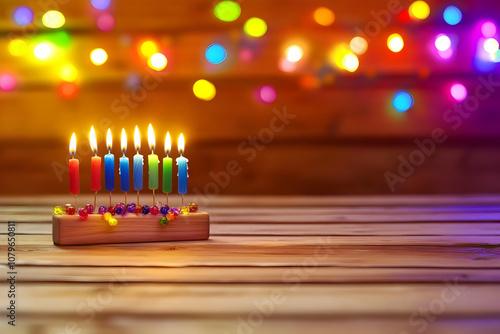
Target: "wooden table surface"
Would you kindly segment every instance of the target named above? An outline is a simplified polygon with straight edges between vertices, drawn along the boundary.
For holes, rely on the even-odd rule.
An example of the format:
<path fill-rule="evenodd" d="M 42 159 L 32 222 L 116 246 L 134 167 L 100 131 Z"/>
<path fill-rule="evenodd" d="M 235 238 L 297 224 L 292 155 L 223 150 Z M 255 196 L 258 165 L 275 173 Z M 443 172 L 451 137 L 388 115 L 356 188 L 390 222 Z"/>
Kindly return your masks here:
<path fill-rule="evenodd" d="M 335 333 L 407 334 L 414 333 L 499 334 L 500 327 L 500 196 L 478 196 L 332 197 L 219 197 L 211 199 L 209 205 L 202 207 L 211 214 L 211 238 L 204 241 L 55 247 L 51 237 L 51 213 L 54 205 L 64 202 L 64 197 L 0 198 L 1 269 L 2 275 L 0 309 L 8 307 L 7 289 L 7 221 L 16 221 L 17 320 L 15 328 L 8 326 L 6 316 L 0 322 L 0 333 Z"/>

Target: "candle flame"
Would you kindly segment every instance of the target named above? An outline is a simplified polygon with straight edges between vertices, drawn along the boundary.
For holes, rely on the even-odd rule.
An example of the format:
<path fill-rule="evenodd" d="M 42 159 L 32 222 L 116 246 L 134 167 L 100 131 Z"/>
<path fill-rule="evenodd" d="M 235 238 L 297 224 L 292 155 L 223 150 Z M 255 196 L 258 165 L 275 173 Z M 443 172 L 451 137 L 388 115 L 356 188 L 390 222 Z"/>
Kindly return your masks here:
<path fill-rule="evenodd" d="M 75 157 L 76 151 L 76 136 L 74 132 L 71 137 L 69 148 L 69 152 L 72 159 Z"/>
<path fill-rule="evenodd" d="M 178 150 L 180 155 L 182 156 L 184 152 L 185 141 L 184 138 L 183 134 L 181 133 L 179 137 L 178 144 Z"/>
<path fill-rule="evenodd" d="M 165 155 L 168 156 L 169 156 L 171 149 L 171 137 L 168 131 L 165 138 L 165 147 L 164 145 L 165 151 Z"/>
<path fill-rule="evenodd" d="M 108 153 L 110 153 L 112 149 L 112 136 L 111 131 L 109 128 L 107 132 L 106 141 L 107 145 Z"/>
<path fill-rule="evenodd" d="M 148 138 L 149 146 L 151 150 L 152 153 L 154 153 L 155 147 L 156 145 L 155 140 L 155 136 L 153 128 L 151 123 L 150 122 L 148 129 Z"/>
<path fill-rule="evenodd" d="M 123 155 L 125 155 L 127 151 L 127 136 L 125 131 L 123 127 L 122 129 L 121 140 L 121 150 Z"/>
<path fill-rule="evenodd" d="M 134 142 L 135 148 L 137 153 L 139 153 L 141 146 L 141 141 L 140 134 L 137 124 L 135 128 L 134 138 Z"/>
<path fill-rule="evenodd" d="M 90 144 L 92 151 L 94 155 L 97 155 L 97 144 L 95 131 L 93 126 L 92 125 L 90 132 L 89 138 L 90 140 Z"/>

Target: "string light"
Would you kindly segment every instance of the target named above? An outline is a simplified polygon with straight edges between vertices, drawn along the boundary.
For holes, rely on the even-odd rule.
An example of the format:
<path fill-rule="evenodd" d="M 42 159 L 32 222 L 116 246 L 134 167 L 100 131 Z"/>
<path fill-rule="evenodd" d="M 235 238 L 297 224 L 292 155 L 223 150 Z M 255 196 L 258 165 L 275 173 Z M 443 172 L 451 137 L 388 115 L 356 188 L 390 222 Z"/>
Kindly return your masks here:
<path fill-rule="evenodd" d="M 93 50 L 92 49 L 90 56 L 91 61 L 94 65 L 98 66 L 102 65 L 107 61 L 108 57 L 108 56 L 105 50 L 101 48 L 97 48 Z"/>
<path fill-rule="evenodd" d="M 395 33 L 395 34 L 390 35 L 387 41 L 388 48 L 393 52 L 397 53 L 401 51 L 402 50 L 404 46 L 404 42 L 402 36 L 398 34 Z"/>
<path fill-rule="evenodd" d="M 342 62 L 342 67 L 346 70 L 350 72 L 355 72 L 359 66 L 359 60 L 356 55 L 352 53 L 349 53 L 343 57 Z"/>
<path fill-rule="evenodd" d="M 269 85 L 264 85 L 266 86 L 262 86 L 259 90 L 259 96 L 261 101 L 267 103 L 272 103 L 276 100 L 277 96 L 276 90 L 271 86 Z"/>
<path fill-rule="evenodd" d="M 196 81 L 193 86 L 193 92 L 196 97 L 202 100 L 209 101 L 213 99 L 215 97 L 216 93 L 216 89 L 214 85 L 210 82 L 206 80 L 202 79 L 201 79 L 197 81 Z"/>
<path fill-rule="evenodd" d="M 158 48 L 155 42 L 149 40 L 144 42 L 143 42 L 140 47 L 140 51 L 142 55 L 146 57 L 150 57 L 154 54 L 158 52 Z"/>
<path fill-rule="evenodd" d="M 396 111 L 400 112 L 401 113 L 405 112 L 410 109 L 413 105 L 414 104 L 414 100 L 411 94 L 405 90 L 401 90 L 395 93 L 392 103 L 392 104 Z"/>
<path fill-rule="evenodd" d="M 457 102 L 461 102 L 465 100 L 468 94 L 466 87 L 462 84 L 457 82 L 452 85 L 450 89 L 450 92 L 452 96 Z"/>
<path fill-rule="evenodd" d="M 314 12 L 313 16 L 315 21 L 319 24 L 324 26 L 328 26 L 332 24 L 334 22 L 335 18 L 334 12 L 325 7 L 318 7 Z"/>
<path fill-rule="evenodd" d="M 96 23 L 98 29 L 104 32 L 108 32 L 113 30 L 115 26 L 115 20 L 113 16 L 111 14 L 107 13 L 103 13 L 98 16 Z"/>
<path fill-rule="evenodd" d="M 68 82 L 64 81 L 58 85 L 58 92 L 61 97 L 65 99 L 70 99 L 75 98 L 78 92 L 78 86 L 73 82 Z"/>
<path fill-rule="evenodd" d="M 69 65 L 66 65 L 61 68 L 60 77 L 63 81 L 72 82 L 74 82 L 76 79 L 78 75 L 78 72 L 76 68 L 72 65 L 68 64 Z"/>
<path fill-rule="evenodd" d="M 99 10 L 104 10 L 108 8 L 110 6 L 111 0 L 91 0 L 91 3 L 93 7 Z"/>
<path fill-rule="evenodd" d="M 429 16 L 430 12 L 430 8 L 428 4 L 424 1 L 415 1 L 410 5 L 409 10 L 410 17 L 416 19 L 423 20 L 427 18 Z"/>
<path fill-rule="evenodd" d="M 484 50 L 490 54 L 496 54 L 496 53 L 499 49 L 499 43 L 496 39 L 492 38 L 489 38 L 485 40 L 483 46 Z"/>
<path fill-rule="evenodd" d="M 153 69 L 157 71 L 160 71 L 164 69 L 167 65 L 167 58 L 161 53 L 154 53 L 148 60 L 148 66 Z"/>
<path fill-rule="evenodd" d="M 8 47 L 9 53 L 13 55 L 18 57 L 23 55 L 27 53 L 28 49 L 27 43 L 23 40 L 18 38 L 10 41 Z"/>
<path fill-rule="evenodd" d="M 52 50 L 49 44 L 45 43 L 39 43 L 34 49 L 34 53 L 35 57 L 41 60 L 45 60 L 46 59 L 51 55 L 52 51 Z"/>
<path fill-rule="evenodd" d="M 488 21 L 484 23 L 483 23 L 481 27 L 481 31 L 484 37 L 489 38 L 494 37 L 497 31 L 496 25 L 492 22 Z"/>
<path fill-rule="evenodd" d="M 303 50 L 300 46 L 296 45 L 292 45 L 288 47 L 285 52 L 286 58 L 289 62 L 298 62 L 303 56 Z"/>
<path fill-rule="evenodd" d="M 233 1 L 220 1 L 214 8 L 214 14 L 219 20 L 229 22 L 235 21 L 240 16 L 241 12 L 241 8 L 239 4 Z"/>
<path fill-rule="evenodd" d="M 443 52 L 451 48 L 451 41 L 449 37 L 443 34 L 439 34 L 435 40 L 435 46 L 438 51 L 442 51 Z"/>
<path fill-rule="evenodd" d="M 64 15 L 60 12 L 58 11 L 53 10 L 46 12 L 42 17 L 42 24 L 48 28 L 56 29 L 62 27 L 65 23 L 65 19 Z"/>
<path fill-rule="evenodd" d="M 450 25 L 455 25 L 461 22 L 462 18 L 462 12 L 457 7 L 453 6 L 447 6 L 443 13 L 443 17 L 446 23 Z"/>
<path fill-rule="evenodd" d="M 254 37 L 260 37 L 264 35 L 266 33 L 267 29 L 267 25 L 265 21 L 259 18 L 254 17 L 247 20 L 244 25 L 244 32 L 248 35 Z"/>
<path fill-rule="evenodd" d="M 11 75 L 6 73 L 0 75 L 0 89 L 6 92 L 13 91 L 16 86 L 16 81 L 14 77 Z"/>
<path fill-rule="evenodd" d="M 366 53 L 368 46 L 367 40 L 361 37 L 357 36 L 352 39 L 350 43 L 350 50 L 356 54 L 361 55 L 365 53 Z"/>
<path fill-rule="evenodd" d="M 16 8 L 15 8 L 12 15 L 12 19 L 15 24 L 22 27 L 28 25 L 33 22 L 34 16 L 34 14 L 31 8 L 26 6 L 20 6 Z"/>
<path fill-rule="evenodd" d="M 213 43 L 215 44 L 212 44 L 206 49 L 205 56 L 208 62 L 212 63 L 213 64 L 219 64 L 223 62 L 226 58 L 227 54 L 226 50 L 219 44 Z"/>

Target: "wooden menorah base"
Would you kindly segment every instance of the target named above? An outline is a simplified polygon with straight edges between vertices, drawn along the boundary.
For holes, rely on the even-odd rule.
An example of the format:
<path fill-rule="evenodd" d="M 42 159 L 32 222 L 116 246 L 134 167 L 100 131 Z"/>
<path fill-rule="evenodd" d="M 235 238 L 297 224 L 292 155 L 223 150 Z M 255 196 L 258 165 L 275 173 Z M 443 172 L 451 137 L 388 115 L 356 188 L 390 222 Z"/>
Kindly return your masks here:
<path fill-rule="evenodd" d="M 53 215 L 53 243 L 59 245 L 73 245 L 119 243 L 146 242 L 172 241 L 205 240 L 209 238 L 209 214 L 205 212 L 195 212 L 197 213 L 182 214 L 164 226 L 160 224 L 161 215 L 157 215 L 127 214 L 123 216 L 119 215 L 113 217 L 117 219 L 118 224 L 114 226 L 110 226 L 108 222 L 104 220 L 101 214 L 90 214 L 87 219 L 81 220 L 78 215 Z"/>

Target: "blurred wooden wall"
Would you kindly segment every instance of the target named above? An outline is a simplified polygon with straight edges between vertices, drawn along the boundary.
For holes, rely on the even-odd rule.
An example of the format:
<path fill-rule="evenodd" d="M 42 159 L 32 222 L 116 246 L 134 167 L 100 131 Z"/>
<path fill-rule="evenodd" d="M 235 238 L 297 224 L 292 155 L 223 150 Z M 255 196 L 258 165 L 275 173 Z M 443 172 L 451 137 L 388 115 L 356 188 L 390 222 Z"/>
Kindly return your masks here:
<path fill-rule="evenodd" d="M 79 141 L 86 142 L 91 124 L 98 129 L 100 155 L 105 154 L 104 131 L 111 126 L 115 137 L 113 154 L 119 156 L 119 134 L 123 126 L 129 135 L 128 157 L 133 155 L 133 127 L 138 124 L 143 135 L 142 154 L 149 154 L 146 138 L 147 126 L 151 121 L 157 132 L 157 148 L 162 151 L 164 134 L 169 130 L 175 139 L 183 131 L 187 140 L 186 156 L 190 159 L 190 192 L 234 194 L 360 194 L 397 193 L 452 193 L 497 192 L 500 188 L 499 86 L 493 86 L 489 94 L 467 118 L 444 116 L 454 104 L 447 91 L 452 82 L 461 81 L 473 95 L 481 80 L 500 81 L 497 69 L 489 73 L 478 74 L 472 63 L 478 22 L 482 18 L 498 19 L 500 4 L 494 1 L 454 1 L 464 12 L 464 21 L 454 28 L 439 22 L 445 3 L 430 0 L 432 18 L 417 24 L 402 24 L 395 16 L 370 39 L 368 52 L 360 57 L 360 68 L 353 74 L 327 66 L 327 55 L 335 45 L 348 42 L 375 19 L 371 11 L 386 10 L 389 1 L 273 1 L 263 0 L 241 1 L 242 15 L 236 22 L 219 22 L 212 13 L 215 2 L 198 0 L 180 1 L 115 1 L 111 11 L 116 19 L 116 29 L 106 34 L 95 28 L 96 11 L 91 8 L 90 1 L 68 0 L 58 7 L 66 16 L 66 29 L 73 39 L 68 50 L 47 61 L 35 60 L 33 56 L 13 57 L 6 50 L 11 36 L 23 37 L 23 31 L 9 21 L 10 10 L 21 3 L 13 0 L 4 0 L 1 5 L 0 36 L 0 72 L 13 73 L 19 81 L 14 92 L 0 92 L 0 194 L 67 193 L 68 181 L 65 169 L 70 134 L 76 131 Z M 447 139 L 409 175 L 391 189 L 386 180 L 386 172 L 398 173 L 399 157 L 407 159 L 417 147 L 414 141 L 430 138 L 436 128 L 442 129 Z M 138 44 L 146 39 L 155 39 L 168 59 L 168 66 L 164 71 L 153 74 L 137 51 Z M 59 68 L 64 63 L 72 63 L 79 71 L 79 95 L 71 100 L 62 99 L 57 92 Z M 430 51 L 435 35 L 440 32 L 448 32 L 460 37 L 459 51 L 451 61 L 440 61 Z M 285 74 L 277 67 L 284 48 L 294 41 L 305 47 L 306 55 L 295 72 Z M 242 32 L 243 22 L 254 15 L 268 22 L 268 33 L 260 39 L 248 39 Z M 192 93 L 192 83 L 201 78 L 211 80 L 217 86 L 217 96 L 210 102 L 198 100 Z M 408 89 L 415 98 L 415 106 L 403 115 L 391 108 L 391 99 L 397 89 Z M 204 49 L 215 41 L 225 46 L 229 56 L 223 64 L 209 66 L 204 58 Z M 312 20 L 312 12 L 319 6 L 327 6 L 335 12 L 337 21 L 330 27 L 319 26 Z M 275 86 L 278 97 L 273 104 L 260 104 L 254 100 L 254 89 L 266 84 Z M 88 192 L 90 156 L 87 144 L 80 147 L 82 192 Z M 405 48 L 397 55 L 386 48 L 386 38 L 395 31 L 405 37 Z M 98 46 L 108 50 L 109 61 L 99 68 L 89 62 L 89 52 Z M 127 89 L 125 83 L 131 73 L 155 87 L 141 91 Z M 282 129 L 273 119 L 285 111 L 292 116 Z M 42 1 L 29 0 L 22 3 L 33 7 L 37 16 L 43 13 Z M 245 48 L 253 50 L 253 58 L 248 61 L 241 60 L 238 53 Z M 227 182 L 224 172 L 230 163 L 232 174 Z M 256 145 L 251 139 L 260 136 Z M 410 2 L 400 1 L 407 7 Z"/>

